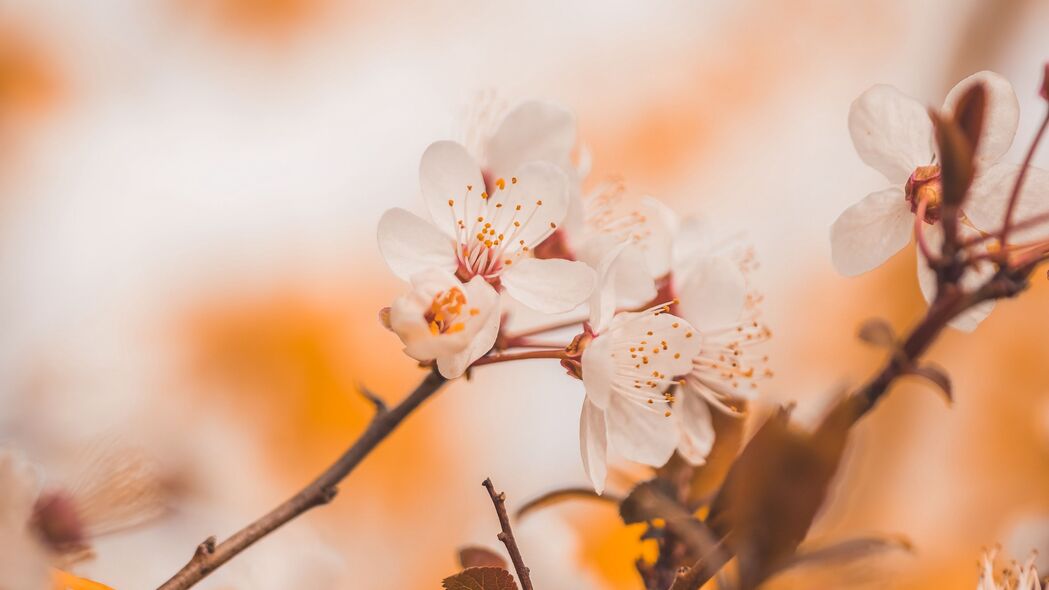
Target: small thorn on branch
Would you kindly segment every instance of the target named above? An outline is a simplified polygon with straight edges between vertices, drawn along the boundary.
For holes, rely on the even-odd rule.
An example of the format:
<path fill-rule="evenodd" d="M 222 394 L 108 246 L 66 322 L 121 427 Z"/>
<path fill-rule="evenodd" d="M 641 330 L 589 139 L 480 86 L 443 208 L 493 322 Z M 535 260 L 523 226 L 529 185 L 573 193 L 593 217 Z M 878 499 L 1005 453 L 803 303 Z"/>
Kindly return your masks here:
<path fill-rule="evenodd" d="M 384 400 L 368 388 L 362 384 L 358 384 L 358 389 L 361 395 L 374 406 L 376 414 L 374 415 L 379 416 L 384 414 L 389 410 Z"/>
<path fill-rule="evenodd" d="M 213 554 L 215 551 L 217 540 L 216 536 L 210 536 L 197 546 L 193 558 L 195 560 L 203 559 Z"/>
<path fill-rule="evenodd" d="M 533 590 L 528 568 L 525 564 L 513 534 L 505 504 L 506 497 L 504 492 L 496 492 L 493 484 L 490 478 L 486 478 L 482 484 L 487 490 L 495 508 L 501 527 L 501 531 L 496 537 L 504 544 L 510 556 L 520 583 L 523 590 Z"/>

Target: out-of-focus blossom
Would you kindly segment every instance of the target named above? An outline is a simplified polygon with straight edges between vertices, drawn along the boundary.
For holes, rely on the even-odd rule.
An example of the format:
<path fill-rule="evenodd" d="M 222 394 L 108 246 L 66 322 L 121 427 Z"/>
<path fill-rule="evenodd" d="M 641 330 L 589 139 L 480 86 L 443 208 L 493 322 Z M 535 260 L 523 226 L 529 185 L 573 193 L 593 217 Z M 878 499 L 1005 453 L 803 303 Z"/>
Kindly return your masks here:
<path fill-rule="evenodd" d="M 398 298 L 389 310 L 388 325 L 404 342 L 406 355 L 423 362 L 435 361 L 441 374 L 448 379 L 460 377 L 469 365 L 491 349 L 498 335 L 500 318 L 499 311 L 499 296 L 495 289 L 479 275 L 464 283 L 445 270 L 432 268 L 411 276 L 412 291 Z"/>
<path fill-rule="evenodd" d="M 669 313 L 670 304 L 656 306 L 641 312 L 615 312 L 615 260 L 622 251 L 621 247 L 609 253 L 599 268 L 599 286 L 592 298 L 588 331 L 583 337 L 588 340 L 582 355 L 582 377 L 586 393 L 580 417 L 580 442 L 583 465 L 596 491 L 602 492 L 607 473 L 606 462 L 609 445 L 626 459 L 654 466 L 662 466 L 670 457 L 680 441 L 672 418 L 674 397 L 669 391 L 692 366 L 692 360 L 700 351 L 701 342 L 692 326 L 686 321 Z"/>
<path fill-rule="evenodd" d="M 378 236 L 380 250 L 393 272 L 403 279 L 430 268 L 444 269 L 465 281 L 477 276 L 505 289 L 509 295 L 529 307 L 547 313 L 567 312 L 585 301 L 593 289 L 593 271 L 583 263 L 559 259 L 547 260 L 532 257 L 532 249 L 555 231 L 566 215 L 569 201 L 565 176 L 556 166 L 543 162 L 531 162 L 520 167 L 514 176 L 496 178 L 489 193 L 480 168 L 462 145 L 447 140 L 431 144 L 423 155 L 420 170 L 421 189 L 432 220 L 427 221 L 403 209 L 395 208 L 386 212 L 379 221 Z"/>
<path fill-rule="evenodd" d="M 1014 561 L 1012 569 L 1003 571 L 1001 575 L 996 578 L 995 573 L 995 559 L 999 550 L 994 549 L 984 553 L 981 560 L 981 571 L 976 590 L 1042 590 L 1042 585 L 1034 564 L 1035 556 L 1031 556 L 1027 561 L 1022 564 Z"/>
<path fill-rule="evenodd" d="M 161 507 L 154 480 L 144 464 L 134 459 L 115 461 L 111 454 L 100 454 L 87 462 L 88 472 L 70 487 L 41 488 L 38 472 L 20 455 L 10 450 L 0 450 L 0 547 L 0 590 L 25 590 L 44 589 L 50 583 L 55 588 L 78 590 L 103 589 L 104 585 L 62 571 L 91 555 L 90 539 L 126 528 L 156 516 Z"/>
<path fill-rule="evenodd" d="M 868 165 L 882 173 L 892 186 L 869 195 L 843 212 L 831 227 L 832 260 L 837 270 L 844 275 L 857 275 L 877 267 L 909 242 L 914 229 L 914 215 L 924 206 L 922 229 L 925 240 L 934 252 L 942 240 L 940 167 L 935 153 L 932 123 L 925 106 L 891 86 L 877 85 L 864 92 L 852 105 L 849 116 L 849 130 L 857 152 Z M 963 208 L 962 237 L 974 235 L 980 231 L 994 231 L 1001 225 L 1010 191 L 1007 187 L 1018 169 L 1014 166 L 997 163 L 1012 143 L 1018 125 L 1019 111 L 1017 99 L 1009 82 L 997 74 L 984 71 L 968 77 L 952 89 L 945 100 L 944 109 L 951 110 L 968 89 L 982 83 L 987 91 L 987 108 L 977 154 L 977 174 Z M 1049 210 L 1049 175 L 1033 169 L 1019 201 L 1025 204 L 1020 213 Z M 951 326 L 971 331 L 994 307 L 989 303 L 974 308 L 955 319 Z M 927 301 L 935 295 L 935 279 L 919 251 L 919 282 Z M 963 277 L 963 286 L 970 287 L 980 284 L 994 269 L 990 264 L 985 264 Z"/>
<path fill-rule="evenodd" d="M 578 222 L 566 223 L 564 234 L 550 239 L 562 239 L 555 245 L 562 249 L 561 255 L 567 255 L 597 268 L 608 253 L 620 244 L 626 244 L 615 263 L 615 290 L 618 303 L 623 306 L 632 307 L 652 301 L 657 293 L 655 281 L 668 272 L 672 239 L 671 219 L 667 218 L 668 209 L 652 197 L 629 199 L 621 182 L 607 182 L 600 185 L 583 198 L 578 200 L 582 215 Z M 539 250 L 556 252 L 556 248 L 543 245 Z"/>
<path fill-rule="evenodd" d="M 692 324 L 702 345 L 700 350 L 693 358 L 692 368 L 675 392 L 675 416 L 680 434 L 679 452 L 692 464 L 703 464 L 712 447 L 715 435 L 709 406 L 726 413 L 736 413 L 735 404 L 756 397 L 758 380 L 771 376 L 767 356 L 756 346 L 768 341 L 772 333 L 759 319 L 761 297 L 751 288 L 749 276 L 755 265 L 753 252 L 739 235 L 721 236 L 717 230 L 699 218 L 692 217 L 680 220 L 664 206 L 660 215 L 671 239 L 667 266 L 670 270 L 661 280 L 661 293 L 664 298 L 675 300 L 670 310 Z"/>

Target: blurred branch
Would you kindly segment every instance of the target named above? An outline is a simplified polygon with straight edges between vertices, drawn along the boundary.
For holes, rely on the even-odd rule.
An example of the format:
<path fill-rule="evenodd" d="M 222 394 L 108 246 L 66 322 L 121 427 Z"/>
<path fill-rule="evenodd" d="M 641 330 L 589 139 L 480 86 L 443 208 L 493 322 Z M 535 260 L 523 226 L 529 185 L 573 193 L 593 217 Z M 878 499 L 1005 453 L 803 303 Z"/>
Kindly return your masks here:
<path fill-rule="evenodd" d="M 158 590 L 184 590 L 193 586 L 221 566 L 261 539 L 314 507 L 328 503 L 336 496 L 338 484 L 352 472 L 354 468 L 412 412 L 441 388 L 447 381 L 434 370 L 401 402 L 389 409 L 371 393 L 365 391 L 365 395 L 376 407 L 377 411 L 365 431 L 334 463 L 304 488 L 265 515 L 218 544 L 212 536 L 198 547 L 189 562 L 170 579 L 160 586 Z"/>
<path fill-rule="evenodd" d="M 611 494 L 598 495 L 591 487 L 575 487 L 558 489 L 547 492 L 523 504 L 515 513 L 515 517 L 519 519 L 536 510 L 564 500 L 576 498 L 608 502 L 618 505 L 623 499 Z"/>
<path fill-rule="evenodd" d="M 501 492 L 496 492 L 490 478 L 486 478 L 482 484 L 487 490 L 491 498 L 499 520 L 501 528 L 498 538 L 506 547 L 517 574 L 523 590 L 533 590 L 528 568 L 525 564 L 522 556 L 513 534 L 508 514 L 505 507 L 505 494 Z"/>

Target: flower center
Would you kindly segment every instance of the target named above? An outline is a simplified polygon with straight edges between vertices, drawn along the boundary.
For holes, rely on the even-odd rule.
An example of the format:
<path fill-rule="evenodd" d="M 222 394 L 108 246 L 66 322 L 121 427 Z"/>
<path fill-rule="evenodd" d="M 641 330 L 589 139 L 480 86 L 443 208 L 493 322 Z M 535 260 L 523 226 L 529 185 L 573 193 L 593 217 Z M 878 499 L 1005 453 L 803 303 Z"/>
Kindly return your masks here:
<path fill-rule="evenodd" d="M 445 334 L 451 334 L 462 331 L 465 327 L 464 321 L 458 321 L 467 302 L 465 295 L 457 286 L 447 291 L 440 291 L 434 297 L 428 310 L 423 314 L 432 335 Z M 480 311 L 476 308 L 470 308 L 468 312 L 470 316 L 476 316 Z"/>
<path fill-rule="evenodd" d="M 550 221 L 542 214 L 543 200 L 539 197 L 532 203 L 508 199 L 508 188 L 519 183 L 516 177 L 486 180 L 486 189 L 480 193 L 479 200 L 471 204 L 450 198 L 447 203 L 454 218 L 459 246 L 457 253 L 459 265 L 456 275 L 462 280 L 468 280 L 474 276 L 480 275 L 494 285 L 500 272 L 517 258 L 529 254 L 531 247 L 545 239 L 557 229 L 557 223 Z M 475 188 L 469 184 L 466 188 L 468 196 Z M 543 224 L 537 232 L 534 224 Z"/>
<path fill-rule="evenodd" d="M 925 201 L 925 211 L 923 221 L 932 225 L 940 220 L 941 213 L 942 197 L 941 170 L 938 165 L 918 166 L 907 181 L 905 187 L 905 198 L 910 205 L 912 213 L 917 213 L 920 202 Z"/>

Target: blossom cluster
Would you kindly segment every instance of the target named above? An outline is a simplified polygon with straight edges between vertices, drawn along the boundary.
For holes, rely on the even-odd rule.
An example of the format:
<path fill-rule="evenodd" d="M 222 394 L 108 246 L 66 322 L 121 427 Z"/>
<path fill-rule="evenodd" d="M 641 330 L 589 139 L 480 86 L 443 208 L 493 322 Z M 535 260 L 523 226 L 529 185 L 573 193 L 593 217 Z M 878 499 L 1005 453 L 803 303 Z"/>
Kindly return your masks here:
<path fill-rule="evenodd" d="M 943 241 L 941 161 L 934 142 L 935 129 L 926 106 L 889 85 L 875 85 L 855 100 L 850 109 L 848 123 L 852 141 L 862 160 L 887 178 L 891 187 L 871 193 L 844 211 L 831 228 L 832 263 L 843 275 L 857 275 L 877 267 L 909 243 L 915 234 L 928 248 L 918 248 L 917 280 L 924 298 L 930 302 L 936 294 L 936 276 L 925 257 L 925 251 L 938 252 Z M 960 81 L 948 94 L 942 110 L 950 114 L 958 105 L 964 93 L 981 84 L 988 98 L 975 155 L 975 175 L 966 200 L 961 209 L 960 237 L 979 243 L 976 255 L 992 250 L 999 244 L 988 238 L 1003 224 L 1012 188 L 1023 166 L 1001 161 L 1013 142 L 1019 122 L 1019 103 L 1011 84 L 1003 76 L 985 70 Z M 1015 213 L 1018 217 L 1032 219 L 1049 212 L 1049 172 L 1028 165 Z M 994 302 L 989 300 L 961 314 L 950 323 L 951 327 L 971 332 L 993 310 Z M 961 286 L 971 289 L 987 281 L 996 269 L 991 262 L 984 260 L 974 264 L 962 278 Z M 1028 243 L 1021 247 L 1033 248 L 1044 247 L 1049 234 L 1044 223 L 1020 229 L 1014 237 Z"/>
<path fill-rule="evenodd" d="M 609 448 L 625 459 L 659 467 L 676 452 L 694 464 L 703 463 L 714 442 L 711 411 L 736 412 L 755 392 L 758 381 L 772 373 L 755 345 L 769 339 L 770 332 L 759 320 L 759 300 L 747 275 L 755 265 L 752 252 L 738 237 L 720 236 L 698 219 L 681 219 L 657 199 L 628 197 L 621 183 L 606 182 L 584 191 L 588 162 L 573 163 L 577 126 L 571 112 L 552 104 L 528 100 L 505 114 L 491 132 L 480 132 L 473 151 L 458 142 L 438 141 L 425 150 L 418 170 L 425 217 L 396 207 L 383 214 L 378 227 L 378 246 L 390 269 L 412 287 L 381 313 L 382 322 L 402 339 L 405 353 L 424 364 L 433 364 L 444 378 L 459 378 L 473 366 L 522 358 L 554 358 L 583 383 L 585 391 L 580 420 L 580 442 L 583 465 L 597 492 L 603 491 Z M 586 314 L 577 322 L 579 333 L 561 348 L 541 351 L 526 337 L 508 333 L 506 318 L 521 306 L 543 314 Z"/>

